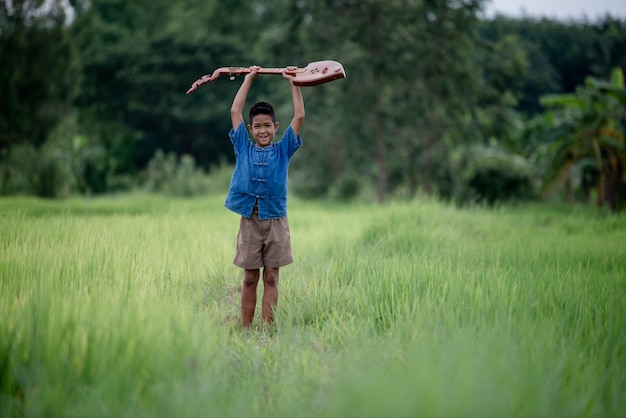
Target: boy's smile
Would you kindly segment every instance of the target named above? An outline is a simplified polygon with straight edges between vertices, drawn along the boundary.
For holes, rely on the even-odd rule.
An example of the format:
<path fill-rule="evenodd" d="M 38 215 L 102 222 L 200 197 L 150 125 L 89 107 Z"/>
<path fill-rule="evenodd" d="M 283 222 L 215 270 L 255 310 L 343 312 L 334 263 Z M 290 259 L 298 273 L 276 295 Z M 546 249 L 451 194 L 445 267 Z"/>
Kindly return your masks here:
<path fill-rule="evenodd" d="M 258 146 L 265 147 L 271 145 L 276 132 L 279 126 L 279 123 L 273 121 L 271 116 L 266 114 L 256 114 L 253 118 L 251 122 L 248 126 L 248 128 L 251 132 Z"/>

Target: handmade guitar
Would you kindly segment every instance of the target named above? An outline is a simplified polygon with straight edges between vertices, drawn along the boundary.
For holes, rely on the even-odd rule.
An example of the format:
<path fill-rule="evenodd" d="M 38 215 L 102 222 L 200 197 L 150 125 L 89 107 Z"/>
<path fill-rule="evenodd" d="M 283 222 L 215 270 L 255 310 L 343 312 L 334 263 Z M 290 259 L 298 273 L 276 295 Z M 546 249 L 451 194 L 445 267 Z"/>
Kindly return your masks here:
<path fill-rule="evenodd" d="M 304 68 L 293 67 L 277 68 L 259 68 L 258 74 L 280 74 L 286 72 L 295 76 L 294 81 L 294 85 L 299 86 L 314 86 L 329 82 L 338 79 L 345 78 L 345 72 L 343 67 L 339 62 L 328 60 L 311 62 Z M 221 76 L 229 76 L 231 80 L 236 76 L 250 73 L 252 69 L 241 67 L 222 67 L 213 72 L 211 75 L 205 75 L 194 82 L 186 94 L 188 94 L 192 92 L 202 85 L 211 82 Z"/>

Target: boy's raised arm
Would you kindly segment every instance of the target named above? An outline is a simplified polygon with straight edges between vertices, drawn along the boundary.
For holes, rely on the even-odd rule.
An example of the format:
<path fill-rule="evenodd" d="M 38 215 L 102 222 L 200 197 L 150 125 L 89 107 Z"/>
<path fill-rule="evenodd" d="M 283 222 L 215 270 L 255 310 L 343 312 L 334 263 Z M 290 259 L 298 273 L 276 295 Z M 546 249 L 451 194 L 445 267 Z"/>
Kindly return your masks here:
<path fill-rule="evenodd" d="M 292 94 L 294 111 L 294 115 L 291 124 L 293 130 L 296 136 L 300 134 L 301 127 L 305 117 L 305 111 L 304 106 L 303 99 L 300 88 L 293 83 L 294 76 L 289 74 L 286 71 L 282 73 L 284 78 L 288 79 L 290 86 Z"/>
<path fill-rule="evenodd" d="M 233 101 L 231 108 L 231 115 L 232 127 L 236 130 L 243 120 L 243 111 L 248 93 L 253 80 L 258 76 L 258 69 L 261 67 L 255 66 L 249 67 L 252 71 L 245 76 L 244 80 L 237 93 Z"/>

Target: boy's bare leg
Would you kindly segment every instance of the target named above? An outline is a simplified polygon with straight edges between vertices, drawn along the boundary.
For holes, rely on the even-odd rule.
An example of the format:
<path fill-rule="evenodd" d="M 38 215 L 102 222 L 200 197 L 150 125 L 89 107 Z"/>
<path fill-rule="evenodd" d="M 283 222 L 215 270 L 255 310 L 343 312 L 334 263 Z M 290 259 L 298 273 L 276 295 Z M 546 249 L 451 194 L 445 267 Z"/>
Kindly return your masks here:
<path fill-rule="evenodd" d="M 278 301 L 278 290 L 279 272 L 279 268 L 264 267 L 263 274 L 264 291 L 262 303 L 262 318 L 268 323 L 273 322 L 273 313 Z"/>
<path fill-rule="evenodd" d="M 242 323 L 244 327 L 249 327 L 252 322 L 256 305 L 257 297 L 257 286 L 260 275 L 260 269 L 256 269 L 252 270 L 244 269 L 243 283 L 241 293 L 241 311 Z"/>

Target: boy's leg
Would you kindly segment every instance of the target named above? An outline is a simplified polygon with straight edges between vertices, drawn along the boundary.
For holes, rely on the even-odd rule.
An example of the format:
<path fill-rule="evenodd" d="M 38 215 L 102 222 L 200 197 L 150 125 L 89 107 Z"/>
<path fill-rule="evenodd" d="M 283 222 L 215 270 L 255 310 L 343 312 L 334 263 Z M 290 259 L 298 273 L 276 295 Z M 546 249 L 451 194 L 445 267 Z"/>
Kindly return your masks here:
<path fill-rule="evenodd" d="M 259 269 L 250 270 L 244 269 L 243 283 L 241 293 L 241 311 L 242 323 L 244 327 L 249 327 L 252 322 L 256 305 L 257 297 L 257 286 L 259 279 L 260 273 Z"/>
<path fill-rule="evenodd" d="M 268 323 L 273 322 L 273 312 L 277 304 L 278 296 L 279 268 L 265 267 L 264 266 L 263 275 L 264 290 L 262 304 L 262 318 Z"/>

